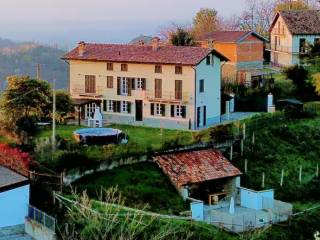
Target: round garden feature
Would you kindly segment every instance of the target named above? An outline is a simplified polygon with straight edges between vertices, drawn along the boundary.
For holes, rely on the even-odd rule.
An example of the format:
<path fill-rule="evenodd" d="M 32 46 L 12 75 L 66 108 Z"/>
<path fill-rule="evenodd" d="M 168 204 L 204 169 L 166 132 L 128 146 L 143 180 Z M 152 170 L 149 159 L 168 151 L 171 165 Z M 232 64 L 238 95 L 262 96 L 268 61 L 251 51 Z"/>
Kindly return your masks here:
<path fill-rule="evenodd" d="M 116 144 L 127 143 L 127 135 L 120 130 L 119 129 L 107 128 L 83 128 L 85 129 L 81 129 L 74 131 L 73 135 L 77 142 L 83 144 L 93 145 L 97 145 Z"/>

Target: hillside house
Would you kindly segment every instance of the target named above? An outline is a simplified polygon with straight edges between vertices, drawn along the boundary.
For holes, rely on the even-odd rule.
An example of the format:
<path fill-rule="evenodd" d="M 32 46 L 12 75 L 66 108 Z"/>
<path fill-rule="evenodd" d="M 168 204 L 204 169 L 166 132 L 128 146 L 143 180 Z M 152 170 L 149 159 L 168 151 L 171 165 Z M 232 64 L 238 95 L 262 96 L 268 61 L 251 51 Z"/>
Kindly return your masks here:
<path fill-rule="evenodd" d="M 68 62 L 70 67 L 70 94 L 78 105 L 82 117 L 86 119 L 92 115 L 97 106 L 101 107 L 103 117 L 106 122 L 111 123 L 129 124 L 178 129 L 200 129 L 220 122 L 221 74 L 221 62 L 227 61 L 227 58 L 215 50 L 193 47 L 161 46 L 159 38 L 154 38 L 150 46 L 143 45 L 95 44 L 80 42 L 78 46 L 62 58 Z"/>
<path fill-rule="evenodd" d="M 258 228 L 269 226 L 271 224 L 287 220 L 292 211 L 292 205 L 274 199 L 274 190 L 255 191 L 240 186 L 240 181 L 241 171 L 235 167 L 219 152 L 212 149 L 203 149 L 201 150 L 190 150 L 178 152 L 167 153 L 154 157 L 154 160 L 163 171 L 167 175 L 184 199 L 190 200 L 191 215 L 192 219 L 205 222 L 235 233 L 243 232 Z"/>
<path fill-rule="evenodd" d="M 197 41 L 197 45 L 202 47 L 214 49 L 220 52 L 230 60 L 229 62 L 223 64 L 222 69 L 222 80 L 227 83 L 232 83 L 236 82 L 251 85 L 253 79 L 260 79 L 264 74 L 263 69 L 264 55 L 263 57 L 264 48 L 264 44 L 267 40 L 255 32 L 249 31 L 215 31 L 207 34 Z"/>
<path fill-rule="evenodd" d="M 273 21 L 269 30 L 270 34 L 270 43 L 267 47 L 267 50 L 271 52 L 271 63 L 278 66 L 288 66 L 298 64 L 300 63 L 300 57 L 306 54 L 310 46 L 320 41 L 320 11 L 316 10 L 302 10 L 296 11 L 290 10 L 292 11 L 281 11 L 277 13 Z"/>

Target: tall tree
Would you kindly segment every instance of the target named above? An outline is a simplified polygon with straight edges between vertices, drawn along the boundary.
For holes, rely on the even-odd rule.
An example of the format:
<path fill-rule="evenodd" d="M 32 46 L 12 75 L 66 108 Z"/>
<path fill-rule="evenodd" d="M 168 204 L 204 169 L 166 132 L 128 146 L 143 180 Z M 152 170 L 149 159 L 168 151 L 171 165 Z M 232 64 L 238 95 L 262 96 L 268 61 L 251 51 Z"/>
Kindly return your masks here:
<path fill-rule="evenodd" d="M 216 10 L 211 8 L 202 8 L 196 15 L 193 21 L 193 31 L 195 39 L 197 39 L 209 32 L 215 31 L 219 29 L 219 27 L 218 14 Z"/>
<path fill-rule="evenodd" d="M 171 33 L 170 40 L 173 45 L 178 46 L 193 46 L 195 42 L 190 32 L 184 29 L 179 27 L 175 32 Z"/>
<path fill-rule="evenodd" d="M 276 2 L 275 11 L 288 10 L 303 10 L 312 9 L 314 5 L 310 2 L 305 0 L 277 0 Z"/>

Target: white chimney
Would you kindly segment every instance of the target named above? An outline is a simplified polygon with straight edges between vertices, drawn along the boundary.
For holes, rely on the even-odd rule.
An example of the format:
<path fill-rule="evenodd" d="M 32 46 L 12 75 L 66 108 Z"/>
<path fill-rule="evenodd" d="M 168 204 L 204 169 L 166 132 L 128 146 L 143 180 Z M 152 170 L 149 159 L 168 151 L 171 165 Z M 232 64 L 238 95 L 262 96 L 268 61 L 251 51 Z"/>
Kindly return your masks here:
<path fill-rule="evenodd" d="M 84 55 L 86 43 L 84 41 L 80 41 L 78 44 L 78 53 L 81 58 L 83 55 Z"/>
<path fill-rule="evenodd" d="M 157 51 L 159 48 L 160 42 L 160 38 L 158 37 L 154 37 L 152 40 L 152 47 L 153 51 Z"/>

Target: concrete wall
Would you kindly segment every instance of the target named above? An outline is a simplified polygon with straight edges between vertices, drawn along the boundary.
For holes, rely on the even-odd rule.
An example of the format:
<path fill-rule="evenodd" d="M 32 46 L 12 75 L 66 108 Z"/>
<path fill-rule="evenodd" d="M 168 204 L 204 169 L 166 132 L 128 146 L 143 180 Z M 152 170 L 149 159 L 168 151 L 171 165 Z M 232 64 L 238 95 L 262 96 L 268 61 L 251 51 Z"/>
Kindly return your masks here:
<path fill-rule="evenodd" d="M 240 188 L 240 196 L 241 206 L 244 207 L 253 209 L 258 210 L 262 210 L 263 208 L 263 198 L 274 199 L 274 192 L 273 190 L 261 191 L 255 191 L 248 189 L 244 188 Z"/>
<path fill-rule="evenodd" d="M 192 202 L 190 203 L 191 207 L 192 219 L 198 221 L 203 221 L 204 219 L 204 203 L 202 202 Z"/>
<path fill-rule="evenodd" d="M 27 216 L 29 200 L 29 185 L 25 185 L 27 186 L 24 186 L 7 191 L 0 193 L 0 227 L 12 226 L 17 225 L 24 224 L 25 218 Z"/>
<path fill-rule="evenodd" d="M 220 122 L 221 108 L 221 63 L 220 59 L 214 56 L 214 60 L 212 65 L 206 65 L 206 60 L 204 59 L 196 68 L 196 105 L 195 112 L 198 106 L 201 110 L 200 113 L 200 129 L 214 124 Z M 200 80 L 204 79 L 204 92 L 200 94 Z M 203 125 L 203 118 L 204 106 L 206 106 L 206 126 Z M 196 117 L 195 120 L 191 122 L 195 129 L 196 121 Z"/>

